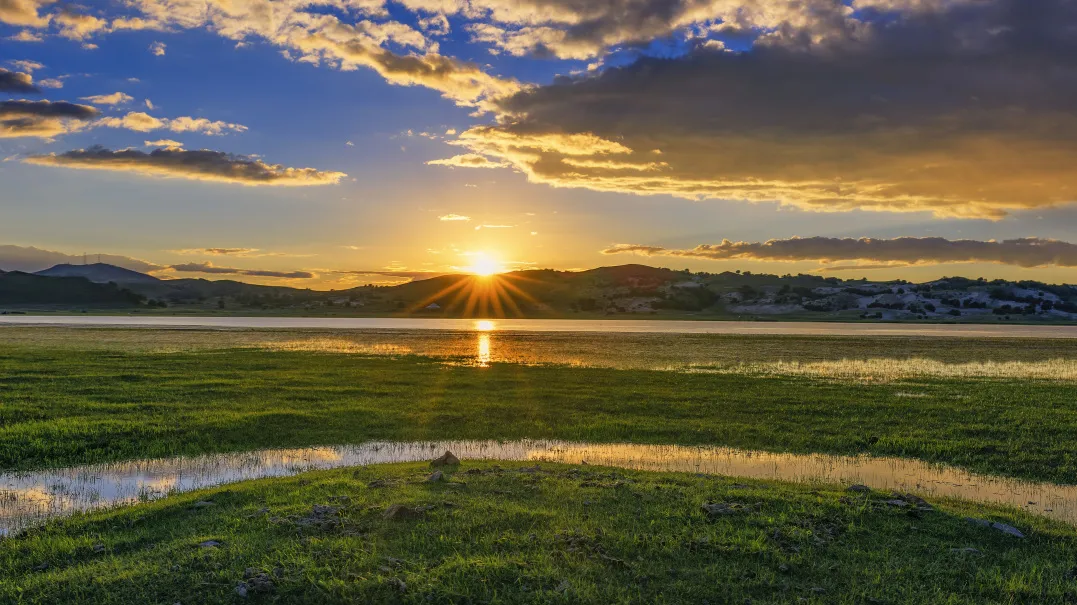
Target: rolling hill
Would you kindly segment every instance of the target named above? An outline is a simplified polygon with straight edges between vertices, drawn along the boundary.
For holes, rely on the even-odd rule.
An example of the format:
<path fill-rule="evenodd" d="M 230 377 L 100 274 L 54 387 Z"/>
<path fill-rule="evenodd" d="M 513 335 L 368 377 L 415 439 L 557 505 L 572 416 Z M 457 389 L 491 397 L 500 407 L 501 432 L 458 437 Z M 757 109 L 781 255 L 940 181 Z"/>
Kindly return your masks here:
<path fill-rule="evenodd" d="M 161 282 L 158 278 L 146 274 L 105 263 L 95 263 L 82 265 L 59 264 L 34 274 L 47 277 L 81 277 L 96 283 L 104 283 L 113 282 L 117 284 L 147 284 Z"/>
<path fill-rule="evenodd" d="M 94 283 L 82 277 L 51 277 L 19 272 L 0 272 L 0 305 L 6 306 L 29 305 L 74 306 L 99 306 L 113 308 L 125 308 L 142 305 L 144 298 L 113 283 L 105 284 Z"/>

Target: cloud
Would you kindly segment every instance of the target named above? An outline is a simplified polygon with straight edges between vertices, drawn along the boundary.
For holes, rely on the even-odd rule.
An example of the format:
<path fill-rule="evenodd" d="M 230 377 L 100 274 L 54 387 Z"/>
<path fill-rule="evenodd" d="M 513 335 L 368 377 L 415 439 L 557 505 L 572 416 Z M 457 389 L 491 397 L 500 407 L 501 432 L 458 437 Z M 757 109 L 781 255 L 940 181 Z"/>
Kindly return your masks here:
<path fill-rule="evenodd" d="M 73 12 L 65 9 L 53 16 L 52 20 L 60 29 L 59 35 L 66 38 L 77 41 L 83 41 L 97 33 L 108 29 L 108 22 L 95 16 Z M 94 49 L 97 45 L 91 45 Z"/>
<path fill-rule="evenodd" d="M 43 79 L 37 82 L 38 87 L 57 89 L 63 88 L 64 85 L 63 80 L 66 76 L 62 76 L 58 78 L 51 78 Z"/>
<path fill-rule="evenodd" d="M 46 66 L 36 61 L 26 60 L 11 60 L 6 62 L 16 69 L 31 74 L 36 70 L 42 69 Z"/>
<path fill-rule="evenodd" d="M 440 221 L 445 221 L 449 222 L 460 221 L 464 222 L 471 221 L 471 217 L 452 213 L 444 215 L 438 217 Z"/>
<path fill-rule="evenodd" d="M 31 74 L 11 71 L 0 67 L 0 91 L 4 92 L 27 93 L 31 93 L 35 94 L 41 92 L 39 88 L 33 85 L 33 80 Z"/>
<path fill-rule="evenodd" d="M 180 117 L 171 119 L 167 118 L 157 118 L 144 112 L 130 112 L 121 117 L 106 117 L 97 121 L 96 125 L 105 127 L 129 129 L 139 132 L 147 132 L 164 129 L 179 133 L 188 132 L 195 132 L 210 135 L 222 135 L 225 131 L 242 132 L 247 130 L 246 126 L 219 121 L 211 121 L 205 118 Z"/>
<path fill-rule="evenodd" d="M 164 56 L 166 53 L 166 44 L 162 42 L 156 41 L 149 46 L 149 50 L 153 55 L 158 56 Z"/>
<path fill-rule="evenodd" d="M 214 248 L 196 248 L 175 250 L 174 252 L 178 254 L 189 255 L 201 255 L 232 256 L 246 257 L 257 256 L 265 256 L 265 254 L 257 254 L 261 251 L 256 248 L 227 248 L 218 247 Z"/>
<path fill-rule="evenodd" d="M 305 271 L 280 271 L 244 269 L 217 266 L 205 261 L 205 263 L 188 263 L 172 265 L 168 268 L 178 272 L 186 272 L 229 275 L 235 275 L 255 277 L 268 277 L 292 279 L 311 279 L 317 276 L 313 273 Z"/>
<path fill-rule="evenodd" d="M 0 102 L 0 138 L 35 137 L 49 139 L 58 135 L 79 130 L 86 126 L 87 121 L 98 115 L 98 110 L 90 106 L 75 104 L 63 101 L 56 102 L 44 101 L 10 100 Z"/>
<path fill-rule="evenodd" d="M 45 39 L 39 33 L 24 29 L 19 31 L 17 34 L 10 36 L 6 39 L 13 41 L 31 43 L 36 42 L 41 42 Z"/>
<path fill-rule="evenodd" d="M 187 150 L 176 148 L 156 149 L 148 153 L 132 149 L 112 150 L 99 146 L 70 151 L 60 154 L 36 155 L 22 159 L 27 163 L 48 166 L 127 172 L 144 176 L 187 179 L 255 186 L 310 186 L 336 184 L 347 174 L 339 172 L 319 171 L 312 168 L 294 168 L 265 163 L 258 159 L 211 150 Z"/>
<path fill-rule="evenodd" d="M 635 2 L 572 3 L 534 0 L 535 20 L 561 19 L 572 28 L 595 20 L 572 21 L 593 7 L 600 25 L 610 23 L 609 16 L 631 4 L 658 10 L 660 24 L 681 22 L 680 14 L 723 15 L 730 6 L 745 10 L 716 24 L 752 44 L 744 53 L 696 46 L 681 57 L 642 57 L 627 66 L 558 79 L 546 86 L 526 88 L 493 104 L 501 118 L 497 125 L 471 128 L 453 142 L 493 160 L 507 162 L 535 183 L 623 193 L 778 203 L 812 211 L 928 212 L 940 217 L 999 219 L 1015 211 L 1069 204 L 1077 195 L 1077 83 L 1077 41 L 1066 32 L 1077 25 L 1077 4 L 1061 0 L 979 0 L 975 2 L 859 2 L 852 12 L 839 0 L 796 2 Z M 622 149 L 573 154 L 548 139 L 585 135 L 619 145 Z"/>
<path fill-rule="evenodd" d="M 429 161 L 425 164 L 432 165 L 475 168 L 498 168 L 508 166 L 506 162 L 500 162 L 492 160 L 482 155 L 473 153 L 453 156 L 449 158 Z"/>
<path fill-rule="evenodd" d="M 80 264 L 84 261 L 82 254 L 71 254 L 32 247 L 9 245 L 0 245 L 0 270 L 11 271 L 34 272 L 43 270 L 59 264 Z M 109 254 L 100 254 L 101 262 L 114 265 L 141 272 L 149 272 L 159 270 L 162 266 L 142 260 L 124 256 Z M 95 252 L 91 259 L 96 262 L 98 256 Z"/>
<path fill-rule="evenodd" d="M 362 19 L 348 24 L 336 16 L 323 11 L 303 11 L 312 4 L 299 2 L 212 2 L 208 11 L 206 4 L 184 0 L 132 0 L 129 4 L 146 20 L 168 29 L 205 28 L 240 44 L 251 38 L 261 38 L 287 51 L 294 60 L 348 70 L 364 67 L 375 70 L 390 84 L 405 86 L 424 86 L 441 92 L 443 96 L 465 106 L 483 106 L 491 99 L 512 94 L 522 88 L 518 82 L 488 74 L 478 65 L 438 54 L 437 43 L 427 39 L 423 32 L 399 21 Z M 388 17 L 383 2 L 328 1 L 318 4 L 355 9 L 362 16 Z M 416 51 L 403 54 L 384 48 L 390 44 Z"/>
<path fill-rule="evenodd" d="M 52 0 L 0 0 L 0 22 L 6 23 L 10 25 L 32 27 L 38 28 L 48 26 L 49 18 L 39 14 L 40 9 Z"/>
<path fill-rule="evenodd" d="M 183 143 L 169 139 L 151 140 L 144 141 L 144 146 L 149 147 L 180 148 L 184 147 Z"/>
<path fill-rule="evenodd" d="M 80 97 L 80 100 L 87 101 L 96 105 L 117 105 L 129 103 L 135 99 L 131 96 L 122 92 L 116 92 L 111 94 Z"/>
<path fill-rule="evenodd" d="M 1052 266 L 1077 267 L 1077 244 L 1052 239 L 1024 238 L 999 241 L 951 240 L 938 237 L 901 237 L 892 239 L 811 237 L 794 239 L 775 239 L 764 242 L 735 242 L 725 239 L 719 244 L 703 244 L 690 249 L 669 249 L 657 246 L 617 244 L 601 252 L 608 255 L 630 253 L 646 256 L 660 256 L 714 260 L 744 260 L 786 262 L 814 261 L 826 264 L 838 262 L 882 263 L 878 266 L 856 265 L 855 269 L 952 263 L 992 263 L 1012 265 L 1028 268 Z M 845 267 L 831 267 L 838 271 Z"/>

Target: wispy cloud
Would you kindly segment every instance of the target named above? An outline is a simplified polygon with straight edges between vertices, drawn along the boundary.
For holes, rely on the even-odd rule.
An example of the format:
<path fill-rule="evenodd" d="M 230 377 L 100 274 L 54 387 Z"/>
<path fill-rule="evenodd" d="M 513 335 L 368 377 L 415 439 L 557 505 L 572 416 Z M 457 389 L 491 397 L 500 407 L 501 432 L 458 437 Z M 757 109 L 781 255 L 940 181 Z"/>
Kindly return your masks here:
<path fill-rule="evenodd" d="M 306 271 L 283 271 L 252 269 L 247 269 L 219 266 L 207 262 L 203 263 L 187 263 L 171 265 L 169 269 L 178 272 L 182 272 L 255 277 L 267 277 L 291 279 L 314 279 L 316 274 Z"/>
<path fill-rule="evenodd" d="M 784 262 L 813 261 L 826 264 L 853 261 L 859 264 L 854 267 L 833 267 L 828 270 L 857 269 L 952 263 L 997 263 L 1029 268 L 1050 266 L 1077 267 L 1077 244 L 1052 239 L 1024 238 L 999 241 L 953 240 L 937 237 L 901 237 L 892 239 L 808 237 L 770 240 L 765 242 L 737 242 L 725 240 L 718 244 L 703 244 L 690 249 L 670 249 L 658 246 L 618 244 L 601 251 L 606 255 L 630 253 L 645 256 L 658 256 L 712 260 L 744 260 Z"/>
<path fill-rule="evenodd" d="M 55 154 L 29 156 L 22 161 L 32 164 L 82 169 L 117 171 L 147 176 L 178 178 L 255 186 L 311 186 L 337 184 L 346 174 L 340 172 L 320 171 L 313 168 L 294 168 L 266 163 L 258 159 L 211 150 L 187 150 L 176 148 L 160 148 L 148 153 L 132 149 L 114 150 L 98 146 Z"/>
<path fill-rule="evenodd" d="M 469 216 L 450 213 L 451 214 L 442 215 L 438 217 L 440 221 L 451 222 L 465 222 L 473 220 Z"/>
<path fill-rule="evenodd" d="M 86 101 L 96 105 L 119 105 L 128 103 L 134 100 L 134 97 L 122 92 L 116 92 L 111 94 L 80 97 L 80 100 Z"/>

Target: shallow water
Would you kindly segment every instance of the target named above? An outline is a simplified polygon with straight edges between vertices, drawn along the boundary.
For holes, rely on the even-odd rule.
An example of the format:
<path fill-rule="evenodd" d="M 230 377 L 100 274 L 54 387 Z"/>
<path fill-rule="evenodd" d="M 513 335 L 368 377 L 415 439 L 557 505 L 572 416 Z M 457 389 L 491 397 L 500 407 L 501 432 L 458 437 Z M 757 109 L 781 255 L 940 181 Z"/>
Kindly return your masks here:
<path fill-rule="evenodd" d="M 539 440 L 525 440 L 512 442 L 460 441 L 403 443 L 375 442 L 356 445 L 266 450 L 242 453 L 126 462 L 32 472 L 0 474 L 0 535 L 8 535 L 52 517 L 163 497 L 167 495 L 244 480 L 292 475 L 311 470 L 384 463 L 429 460 L 448 450 L 463 460 L 484 459 L 602 465 L 641 470 L 690 472 L 746 478 L 834 484 L 864 484 L 877 489 L 911 492 L 926 498 L 947 497 L 1017 507 L 1077 526 L 1077 486 L 1064 486 L 973 474 L 962 470 L 907 459 L 784 454 L 724 448 L 622 444 L 594 444 Z"/>
<path fill-rule="evenodd" d="M 1077 338 L 1077 326 L 1053 325 L 1046 326 L 955 324 L 881 324 L 859 323 L 656 320 L 520 319 L 483 320 L 420 318 L 334 318 L 266 317 L 156 316 L 126 316 L 0 315 L 0 325 L 163 327 L 181 328 L 316 329 L 360 330 L 376 329 L 469 331 L 572 332 L 693 334 L 875 336 L 1016 337 L 1051 338 Z"/>

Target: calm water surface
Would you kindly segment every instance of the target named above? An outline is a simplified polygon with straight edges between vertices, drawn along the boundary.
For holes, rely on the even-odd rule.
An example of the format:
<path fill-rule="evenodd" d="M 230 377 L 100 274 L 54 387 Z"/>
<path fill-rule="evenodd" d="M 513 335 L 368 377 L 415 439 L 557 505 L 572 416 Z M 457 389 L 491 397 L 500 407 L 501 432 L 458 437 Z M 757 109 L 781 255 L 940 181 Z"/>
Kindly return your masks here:
<path fill-rule="evenodd" d="M 137 327 L 285 329 L 319 329 L 364 330 L 377 329 L 466 331 L 478 329 L 527 332 L 583 332 L 692 334 L 884 336 L 1011 337 L 1054 338 L 1077 338 L 1077 326 L 883 324 L 804 322 L 684 321 L 678 320 L 604 320 L 506 319 L 489 320 L 414 318 L 341 318 L 122 316 L 0 315 L 0 325 L 103 326 Z"/>
<path fill-rule="evenodd" d="M 979 475 L 956 469 L 907 459 L 781 454 L 725 448 L 621 444 L 597 444 L 539 440 L 510 441 L 453 441 L 410 443 L 372 442 L 358 445 L 266 450 L 243 453 L 138 461 L 31 472 L 0 474 L 0 534 L 5 535 L 57 516 L 158 498 L 171 494 L 243 480 L 292 475 L 311 470 L 371 464 L 430 460 L 448 449 L 464 460 L 483 459 L 601 465 L 640 470 L 688 472 L 757 479 L 836 484 L 861 483 L 878 489 L 917 493 L 926 498 L 955 498 L 1017 507 L 1077 526 L 1077 486 L 1064 486 Z"/>

